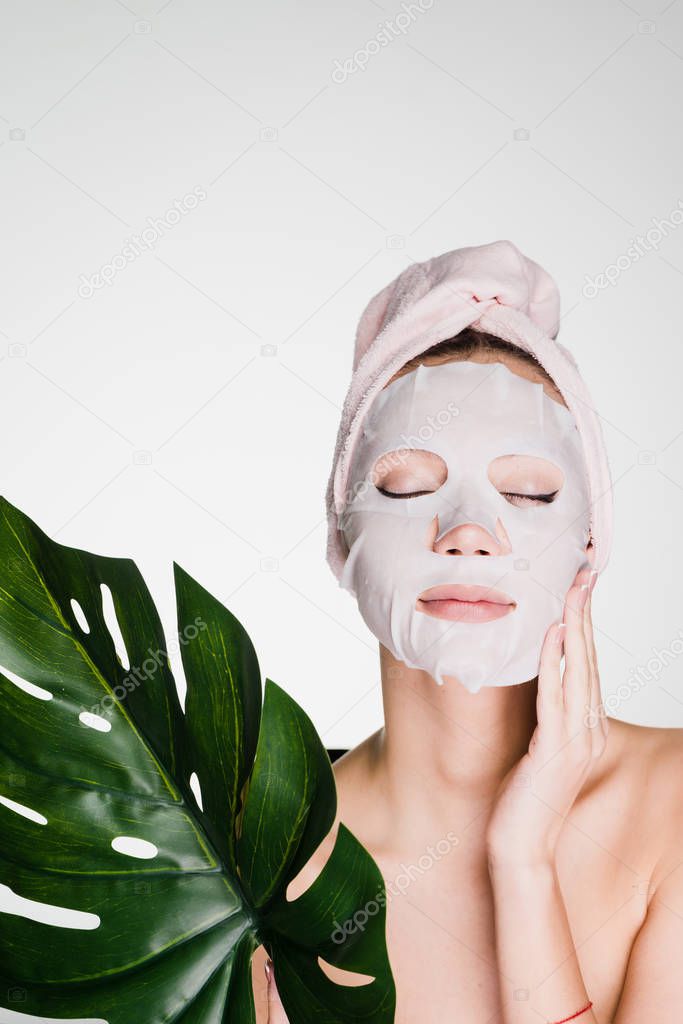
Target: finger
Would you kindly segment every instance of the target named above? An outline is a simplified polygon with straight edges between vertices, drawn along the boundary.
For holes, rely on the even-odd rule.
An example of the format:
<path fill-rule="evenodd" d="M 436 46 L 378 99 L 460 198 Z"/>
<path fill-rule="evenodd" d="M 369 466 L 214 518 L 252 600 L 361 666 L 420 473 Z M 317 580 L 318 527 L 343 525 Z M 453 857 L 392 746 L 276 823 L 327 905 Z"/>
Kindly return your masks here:
<path fill-rule="evenodd" d="M 589 703 L 589 716 L 594 756 L 599 756 L 605 748 L 607 733 L 607 725 L 601 698 L 600 678 L 592 617 L 592 594 L 596 576 L 592 571 L 591 576 L 591 586 L 588 593 L 588 597 L 584 611 L 584 630 L 590 669 L 591 689 Z"/>
<path fill-rule="evenodd" d="M 595 655 L 592 637 L 591 606 L 591 590 L 589 585 L 582 615 L 582 626 L 584 634 L 584 639 L 588 663 L 588 690 L 586 703 L 584 707 L 584 723 L 589 729 L 591 742 L 591 746 L 595 745 L 596 739 L 601 737 L 596 695 L 595 665 L 594 660 Z"/>
<path fill-rule="evenodd" d="M 588 595 L 584 612 L 584 625 L 586 632 L 586 642 L 590 663 L 593 668 L 597 668 L 597 656 L 592 625 L 592 598 L 595 576 L 592 576 L 589 586 Z"/>
<path fill-rule="evenodd" d="M 583 623 L 584 603 L 587 598 L 587 590 L 580 580 L 570 588 L 565 606 L 566 633 L 564 645 L 565 657 L 565 670 L 563 680 L 564 702 L 567 715 L 567 726 L 573 736 L 585 730 L 585 708 L 590 696 L 590 668 Z"/>
<path fill-rule="evenodd" d="M 266 972 L 268 979 L 268 1024 L 288 1024 L 288 1020 L 281 1002 L 277 988 L 271 960 L 266 962 Z"/>
<path fill-rule="evenodd" d="M 537 719 L 539 730 L 538 742 L 542 744 L 553 744 L 561 732 L 564 709 L 561 669 L 565 624 L 557 622 L 551 625 L 545 636 L 540 655 L 537 692 Z"/>

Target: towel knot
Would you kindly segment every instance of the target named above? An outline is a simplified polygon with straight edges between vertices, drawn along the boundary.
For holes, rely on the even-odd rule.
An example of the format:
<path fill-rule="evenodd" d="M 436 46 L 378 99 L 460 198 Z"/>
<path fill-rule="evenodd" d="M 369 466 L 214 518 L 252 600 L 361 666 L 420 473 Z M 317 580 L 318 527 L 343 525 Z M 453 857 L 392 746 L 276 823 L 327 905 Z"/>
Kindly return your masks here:
<path fill-rule="evenodd" d="M 401 328 L 417 333 L 422 325 L 446 320 L 463 306 L 475 304 L 481 306 L 481 315 L 495 303 L 520 310 L 541 328 L 545 334 L 554 339 L 559 331 L 560 295 L 553 277 L 534 261 L 527 257 L 509 240 L 500 240 L 488 244 L 457 249 L 408 267 L 370 301 L 361 317 L 356 334 L 353 367 L 354 371 L 376 338 L 401 321 Z"/>

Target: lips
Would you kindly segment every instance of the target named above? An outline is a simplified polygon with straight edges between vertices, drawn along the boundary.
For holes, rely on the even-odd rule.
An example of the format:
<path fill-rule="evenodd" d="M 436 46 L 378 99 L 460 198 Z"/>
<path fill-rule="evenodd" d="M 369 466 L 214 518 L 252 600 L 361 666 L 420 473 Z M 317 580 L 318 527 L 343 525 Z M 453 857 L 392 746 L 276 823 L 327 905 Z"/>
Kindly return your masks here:
<path fill-rule="evenodd" d="M 440 585 L 424 591 L 416 601 L 416 609 L 432 616 L 449 620 L 474 623 L 491 621 L 504 617 L 516 607 L 516 603 L 507 595 L 493 588 L 475 585 Z"/>

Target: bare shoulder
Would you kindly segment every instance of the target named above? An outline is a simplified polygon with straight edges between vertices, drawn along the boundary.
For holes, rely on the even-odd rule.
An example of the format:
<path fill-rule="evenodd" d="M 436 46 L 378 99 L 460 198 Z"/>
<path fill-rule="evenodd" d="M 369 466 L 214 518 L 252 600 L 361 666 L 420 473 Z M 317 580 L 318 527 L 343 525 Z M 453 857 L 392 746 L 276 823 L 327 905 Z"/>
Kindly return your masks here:
<path fill-rule="evenodd" d="M 643 890 L 639 879 L 638 901 L 625 900 L 638 913 L 630 947 L 616 1018 L 626 1024 L 638 1021 L 670 1021 L 672 1007 L 681 1005 L 683 998 L 683 975 L 674 967 L 683 952 L 683 792 L 683 728 L 637 726 L 610 719 L 610 730 L 606 751 L 611 768 L 606 777 L 603 809 L 616 821 L 619 814 L 628 824 L 620 833 L 630 841 L 626 865 L 636 863 L 635 856 L 647 852 L 646 871 L 642 871 Z M 610 794 L 617 796 L 615 812 L 608 811 Z"/>
<path fill-rule="evenodd" d="M 652 890 L 656 890 L 661 882 L 683 862 L 683 728 L 671 727 L 658 728 L 654 727 L 630 727 L 636 731 L 642 731 L 645 735 L 636 737 L 635 743 L 640 741 L 649 757 L 643 759 L 650 786 L 646 799 L 651 808 L 649 817 L 659 838 L 657 863 L 652 878 Z"/>
<path fill-rule="evenodd" d="M 659 811 L 669 801 L 683 809 L 683 728 L 646 726 L 610 718 L 607 748 L 597 763 L 593 781 L 596 786 L 618 790 L 623 787 L 630 786 L 635 797 L 646 797 L 648 805 Z"/>
<path fill-rule="evenodd" d="M 644 726 L 609 718 L 608 743 L 605 752 L 596 764 L 596 770 L 588 785 L 589 797 L 600 812 L 620 819 L 632 834 L 636 834 L 652 867 L 652 886 L 655 890 L 660 879 L 683 859 L 683 728 Z"/>
<path fill-rule="evenodd" d="M 609 735 L 607 763 L 618 776 L 620 772 L 629 777 L 636 772 L 642 777 L 643 783 L 657 783 L 658 790 L 662 798 L 671 797 L 676 799 L 683 794 L 683 728 L 647 726 L 609 718 Z"/>

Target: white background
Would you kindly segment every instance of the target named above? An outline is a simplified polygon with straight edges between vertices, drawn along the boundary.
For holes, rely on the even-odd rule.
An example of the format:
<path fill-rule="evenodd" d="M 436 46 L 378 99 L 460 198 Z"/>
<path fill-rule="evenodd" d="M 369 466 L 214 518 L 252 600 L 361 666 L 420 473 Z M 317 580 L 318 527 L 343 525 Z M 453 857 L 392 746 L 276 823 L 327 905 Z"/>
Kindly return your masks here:
<path fill-rule="evenodd" d="M 636 680 L 652 653 L 682 636 L 683 421 L 680 298 L 683 281 L 683 228 L 671 223 L 638 260 L 627 257 L 630 241 L 683 207 L 680 113 L 683 84 L 683 2 L 445 3 L 413 12 L 402 32 L 393 20 L 404 8 L 375 1 L 225 4 L 214 0 L 44 0 L 0 3 L 0 134 L 2 297 L 0 312 L 0 491 L 60 542 L 138 561 L 158 604 L 170 638 L 174 630 L 173 558 L 238 615 L 256 644 L 262 669 L 307 708 L 327 746 L 352 746 L 382 723 L 377 644 L 325 563 L 324 496 L 359 316 L 369 298 L 408 264 L 462 246 L 508 238 L 555 275 L 564 301 L 560 340 L 574 351 L 601 414 L 615 482 L 616 532 L 611 562 L 595 593 L 594 606 L 604 697 L 620 692 L 610 713 L 633 722 L 683 726 L 683 657 Z M 197 188 L 207 197 L 88 298 L 85 286 L 127 243 Z M 620 260 L 618 282 L 591 295 L 584 284 Z"/>

